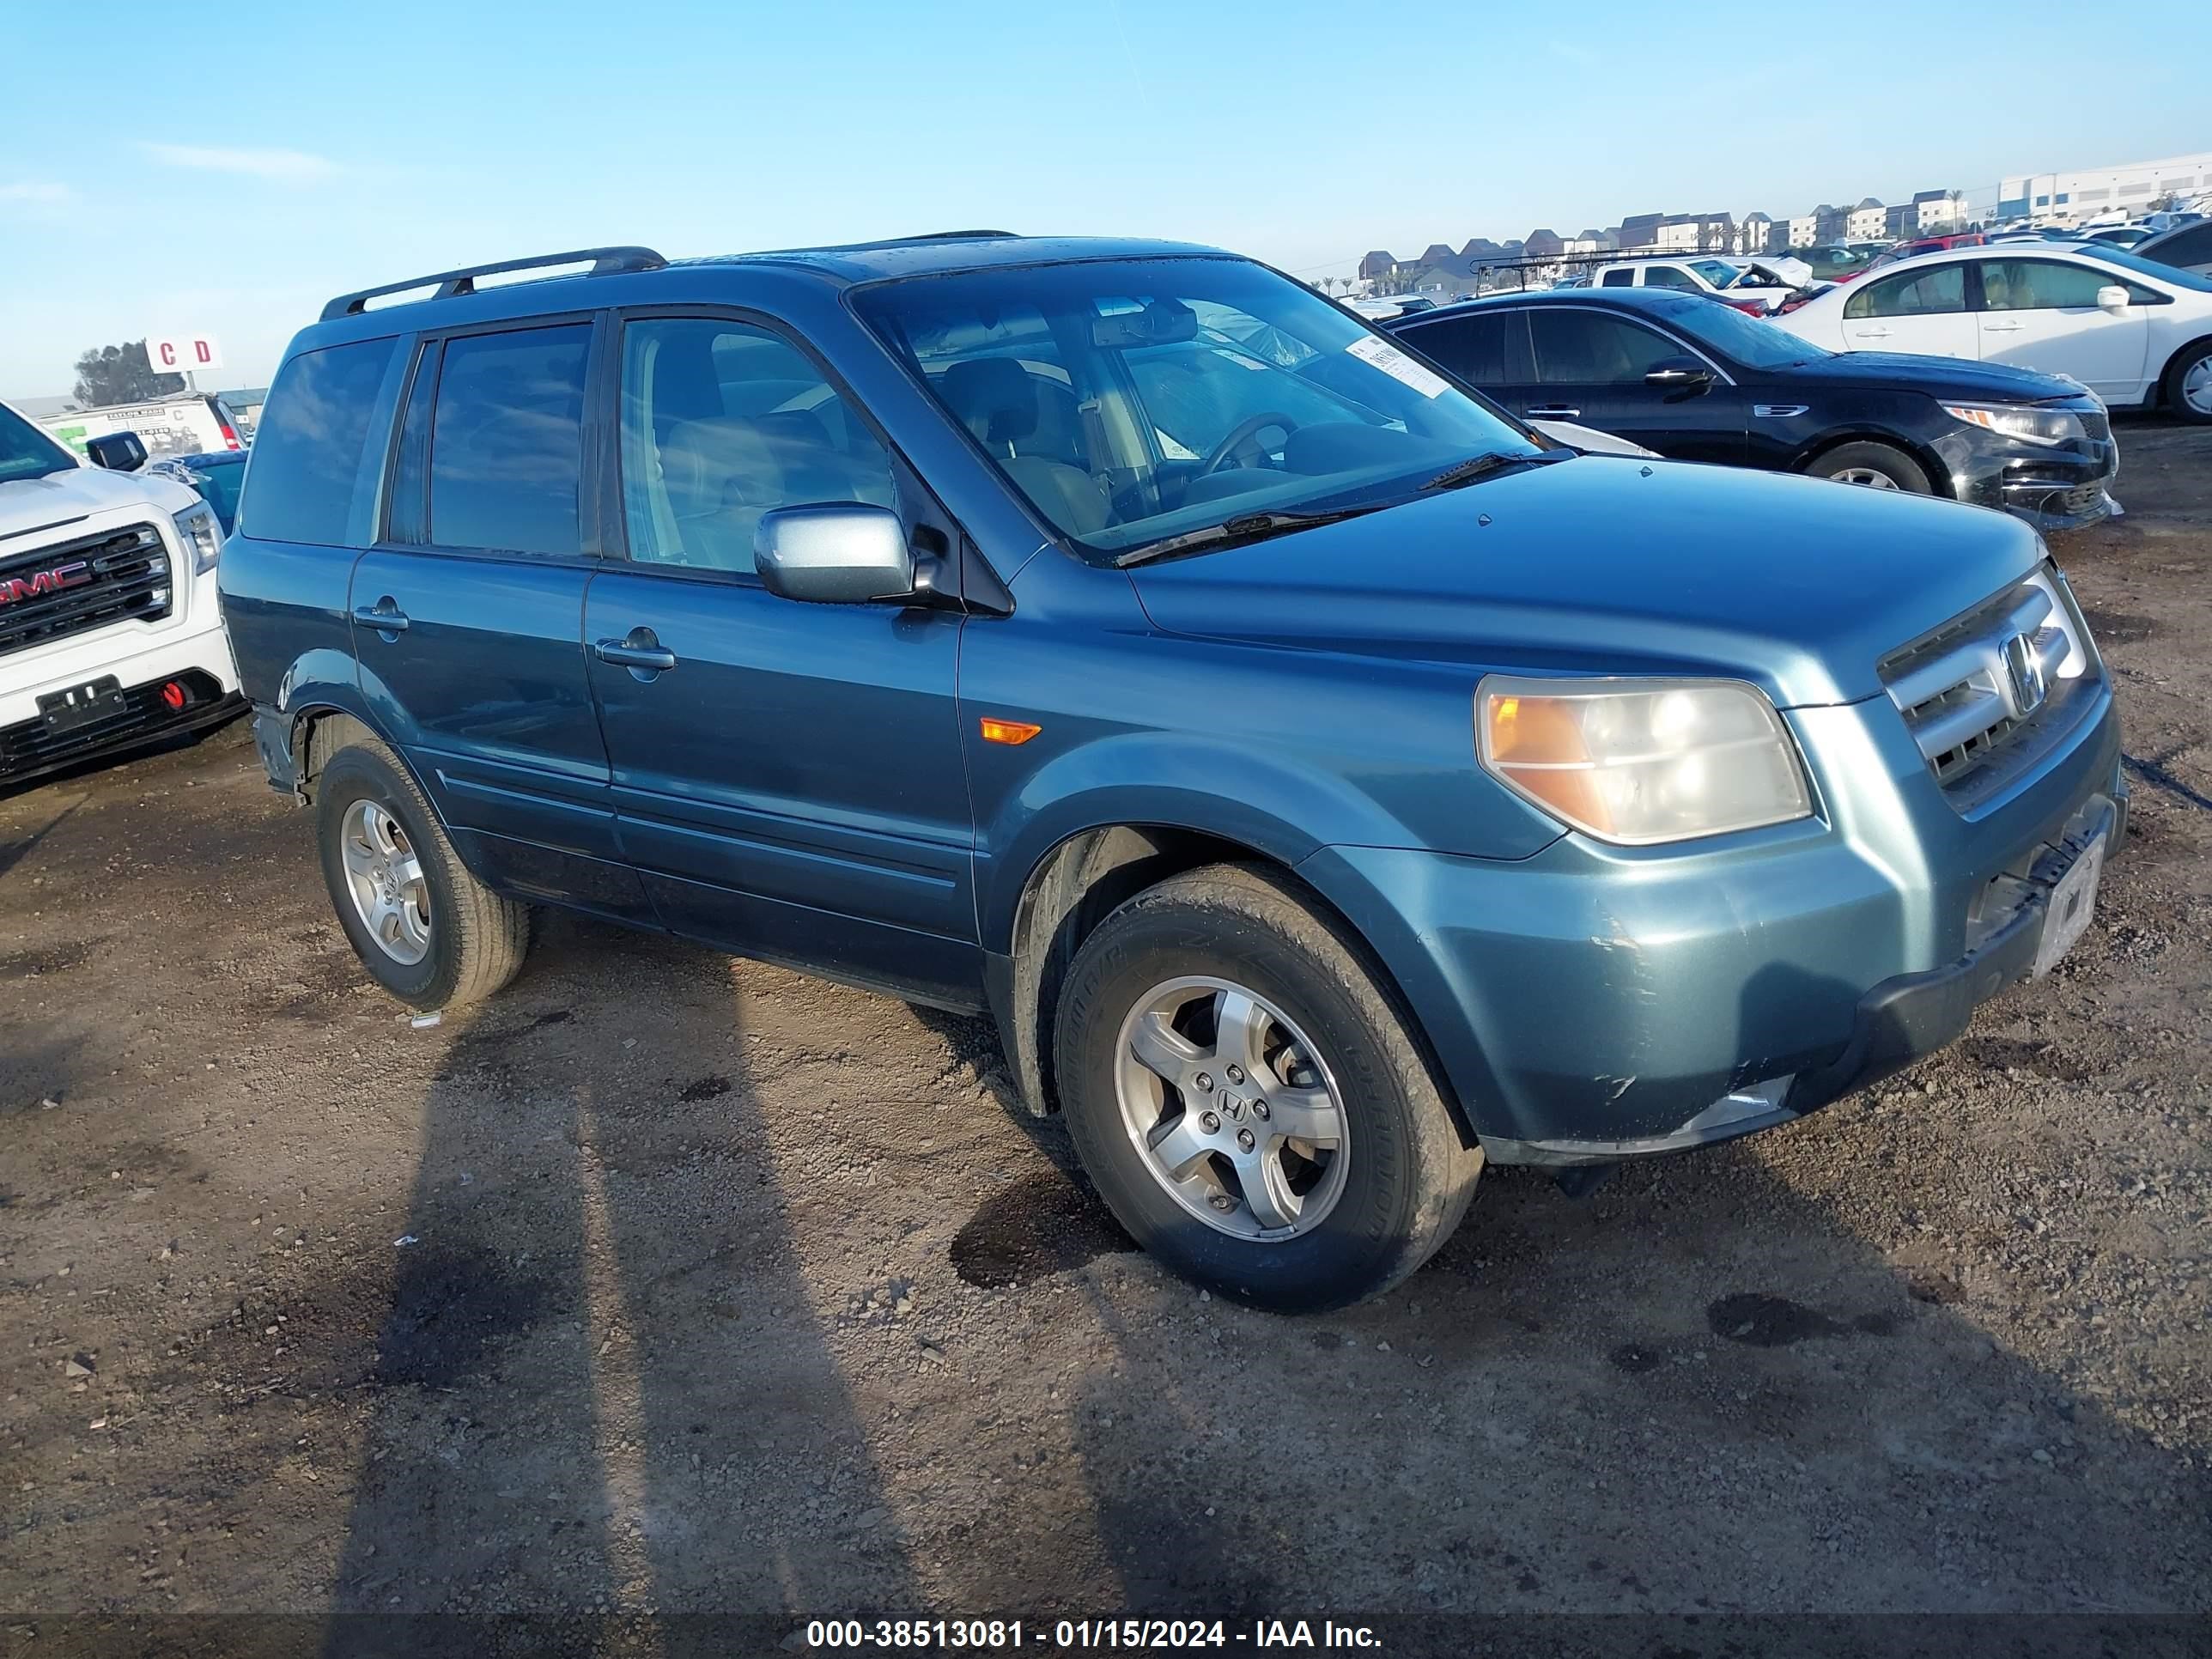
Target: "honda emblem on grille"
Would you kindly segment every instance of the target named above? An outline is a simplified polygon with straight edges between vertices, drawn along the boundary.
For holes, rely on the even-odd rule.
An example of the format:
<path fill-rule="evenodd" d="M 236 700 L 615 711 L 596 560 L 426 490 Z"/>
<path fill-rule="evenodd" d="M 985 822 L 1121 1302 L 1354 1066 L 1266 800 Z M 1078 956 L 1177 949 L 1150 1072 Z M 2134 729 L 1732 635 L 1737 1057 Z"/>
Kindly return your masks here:
<path fill-rule="evenodd" d="M 33 573 L 28 575 L 0 579 L 0 605 L 7 605 L 44 596 L 91 581 L 92 574 L 88 562 L 82 560 Z"/>
<path fill-rule="evenodd" d="M 2016 716 L 2024 717 L 2039 708 L 2048 692 L 2045 665 L 2034 638 L 2025 634 L 2014 635 L 2006 641 L 2003 651 Z"/>

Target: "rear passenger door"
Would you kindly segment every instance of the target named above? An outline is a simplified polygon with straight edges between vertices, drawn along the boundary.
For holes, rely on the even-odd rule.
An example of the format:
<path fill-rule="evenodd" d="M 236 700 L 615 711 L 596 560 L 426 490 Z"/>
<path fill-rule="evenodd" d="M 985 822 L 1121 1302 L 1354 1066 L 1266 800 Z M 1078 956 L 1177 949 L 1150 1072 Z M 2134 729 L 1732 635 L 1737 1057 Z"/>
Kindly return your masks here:
<path fill-rule="evenodd" d="M 1536 386 L 1526 415 L 1568 421 L 1636 441 L 1671 459 L 1739 465 L 1746 457 L 1745 404 L 1740 391 L 1713 365 L 1680 340 L 1628 318 L 1590 307 L 1537 304 L 1528 307 Z M 1661 366 L 1686 357 L 1714 371 L 1711 383 L 1703 389 L 1650 384 L 1646 377 Z"/>
<path fill-rule="evenodd" d="M 753 540 L 763 514 L 781 506 L 854 501 L 898 508 L 921 548 L 948 550 L 956 528 L 813 358 L 765 320 L 725 313 L 631 313 L 622 325 L 619 355 L 619 496 L 613 521 L 629 556 L 592 578 L 585 611 L 589 673 L 608 745 L 622 841 L 668 928 L 726 949 L 971 1006 L 981 981 L 972 893 L 973 832 L 954 696 L 961 617 L 947 610 L 799 603 L 770 593 L 754 574 Z"/>
<path fill-rule="evenodd" d="M 1980 355 L 1976 325 L 1968 295 L 1971 261 L 1958 262 L 1860 279 L 1844 305 L 1842 325 L 1844 349 L 1949 356 L 1972 360 Z"/>
<path fill-rule="evenodd" d="M 1443 315 L 1394 331 L 1409 346 L 1468 384 L 1474 386 L 1516 415 L 1525 415 L 1535 392 L 1524 311 L 1501 307 Z"/>
<path fill-rule="evenodd" d="M 404 404 L 381 538 L 356 563 L 350 592 L 353 637 L 362 690 L 422 779 L 471 867 L 501 887 L 633 921 L 651 915 L 616 839 L 607 759 L 586 678 L 582 646 L 583 600 L 598 553 L 585 392 L 594 356 L 594 322 L 586 316 L 429 336 L 420 347 Z"/>

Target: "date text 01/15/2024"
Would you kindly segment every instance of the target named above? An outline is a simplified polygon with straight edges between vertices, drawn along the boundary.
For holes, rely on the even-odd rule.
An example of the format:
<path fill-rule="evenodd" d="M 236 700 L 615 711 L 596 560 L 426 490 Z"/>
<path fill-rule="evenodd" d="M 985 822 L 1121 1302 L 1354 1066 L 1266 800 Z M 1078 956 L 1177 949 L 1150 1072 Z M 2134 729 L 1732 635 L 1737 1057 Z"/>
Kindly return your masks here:
<path fill-rule="evenodd" d="M 1382 1644 L 1371 1627 L 1327 1620 L 1272 1620 L 1254 1621 L 1249 1629 L 1231 1628 L 1225 1620 L 1139 1619 L 1060 1620 L 1049 1625 L 1018 1620 L 817 1620 L 805 1626 L 805 1639 L 810 1649 L 902 1649 L 908 1650 L 987 1651 L 1025 1649 L 1062 1650 L 1225 1648 L 1232 1644 L 1255 1649 L 1374 1650 Z"/>

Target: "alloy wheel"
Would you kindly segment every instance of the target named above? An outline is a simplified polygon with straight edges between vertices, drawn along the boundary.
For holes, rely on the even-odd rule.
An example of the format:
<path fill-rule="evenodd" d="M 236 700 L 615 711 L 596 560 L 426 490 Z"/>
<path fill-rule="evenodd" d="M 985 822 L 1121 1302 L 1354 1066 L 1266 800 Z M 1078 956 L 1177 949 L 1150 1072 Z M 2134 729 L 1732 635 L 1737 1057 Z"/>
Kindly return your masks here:
<path fill-rule="evenodd" d="M 1895 481 L 1887 474 L 1872 468 L 1850 465 L 1830 474 L 1831 480 L 1878 489 L 1895 491 L 1899 487 Z"/>
<path fill-rule="evenodd" d="M 1116 1092 L 1125 1130 L 1149 1174 L 1190 1214 L 1213 1230 L 1242 1239 L 1271 1243 L 1294 1237 L 1322 1224 L 1343 1193 L 1348 1164 L 1349 1125 L 1342 1098 L 1323 1054 L 1287 1015 L 1257 993 L 1225 980 L 1195 975 L 1164 982 L 1138 999 L 1122 1025 L 1116 1047 Z"/>
<path fill-rule="evenodd" d="M 2212 416 L 2212 353 L 2201 356 L 2186 368 L 2182 376 L 2179 391 L 2182 399 L 2194 412 Z"/>
<path fill-rule="evenodd" d="M 349 891 L 359 919 L 377 945 L 395 962 L 407 967 L 422 963 L 431 947 L 430 901 L 422 867 L 398 821 L 379 803 L 364 799 L 353 803 L 343 818 L 341 848 Z"/>

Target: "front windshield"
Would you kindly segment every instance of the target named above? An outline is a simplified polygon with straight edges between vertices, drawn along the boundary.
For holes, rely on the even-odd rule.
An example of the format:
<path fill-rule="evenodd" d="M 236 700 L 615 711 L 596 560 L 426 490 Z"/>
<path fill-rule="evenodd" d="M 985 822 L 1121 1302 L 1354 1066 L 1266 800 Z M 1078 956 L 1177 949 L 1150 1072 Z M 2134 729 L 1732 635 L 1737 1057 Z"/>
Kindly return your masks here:
<path fill-rule="evenodd" d="M 1765 319 L 1753 317 L 1728 304 L 1711 300 L 1670 308 L 1666 317 L 1699 343 L 1747 368 L 1764 370 L 1782 368 L 1834 355 L 1814 343 L 1799 337 Z"/>
<path fill-rule="evenodd" d="M 1440 471 L 1480 453 L 1538 453 L 1545 444 L 1306 288 L 1248 261 L 1225 257 L 1188 257 L 984 270 L 887 283 L 858 294 L 860 314 L 1044 518 L 1085 550 L 1108 556 L 1247 514 L 1336 512 L 1406 500 Z"/>
<path fill-rule="evenodd" d="M 4 405 L 0 405 L 0 483 L 19 482 L 73 470 L 77 465 L 74 458 L 57 442 Z"/>
<path fill-rule="evenodd" d="M 2212 278 L 2141 257 L 2132 251 L 2106 243 L 2090 243 L 2079 247 L 2078 252 L 2098 261 L 2146 276 L 2168 285 L 2205 293 L 2212 293 Z"/>

